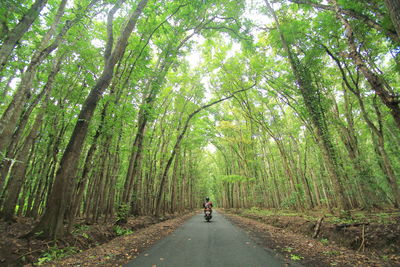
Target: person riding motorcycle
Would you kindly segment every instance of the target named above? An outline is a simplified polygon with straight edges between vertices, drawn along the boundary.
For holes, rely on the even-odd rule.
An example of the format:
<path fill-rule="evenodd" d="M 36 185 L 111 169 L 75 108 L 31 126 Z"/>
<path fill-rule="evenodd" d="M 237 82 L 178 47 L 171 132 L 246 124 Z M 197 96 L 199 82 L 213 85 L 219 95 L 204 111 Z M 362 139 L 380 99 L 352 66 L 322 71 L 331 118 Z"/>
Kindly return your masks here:
<path fill-rule="evenodd" d="M 212 214 L 212 209 L 213 205 L 212 202 L 211 202 L 209 197 L 207 197 L 206 196 L 205 201 L 203 204 L 204 212 L 204 216 L 206 216 L 206 210 L 208 209 L 210 210 L 210 214 Z"/>

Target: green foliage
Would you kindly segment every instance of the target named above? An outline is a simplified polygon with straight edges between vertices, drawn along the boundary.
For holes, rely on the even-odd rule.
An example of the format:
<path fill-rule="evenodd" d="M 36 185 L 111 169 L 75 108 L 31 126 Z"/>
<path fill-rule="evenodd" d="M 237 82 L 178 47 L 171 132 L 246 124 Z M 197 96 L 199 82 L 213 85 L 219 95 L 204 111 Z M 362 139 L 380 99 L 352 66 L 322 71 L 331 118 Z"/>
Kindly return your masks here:
<path fill-rule="evenodd" d="M 388 261 L 390 259 L 388 255 L 383 255 L 381 256 L 384 261 Z"/>
<path fill-rule="evenodd" d="M 79 249 L 75 247 L 71 247 L 59 248 L 55 245 L 56 246 L 52 247 L 41 255 L 38 259 L 38 262 L 34 264 L 38 266 L 39 266 L 49 262 L 61 259 L 65 257 L 70 256 L 79 252 Z"/>
<path fill-rule="evenodd" d="M 378 219 L 379 223 L 383 223 L 383 224 L 387 223 L 391 223 L 392 222 L 391 218 L 392 220 L 392 216 L 391 214 L 383 213 L 379 213 L 375 215 L 379 218 Z"/>
<path fill-rule="evenodd" d="M 41 231 L 37 231 L 39 232 L 35 232 L 34 235 L 36 237 L 42 236 L 41 235 L 45 232 Z"/>
<path fill-rule="evenodd" d="M 122 204 L 120 205 L 119 205 L 116 216 L 117 220 L 122 222 L 122 221 L 126 222 L 129 216 L 130 210 L 130 205 L 128 204 Z"/>
<path fill-rule="evenodd" d="M 290 259 L 296 261 L 298 261 L 304 259 L 304 257 L 294 254 L 290 254 Z"/>
<path fill-rule="evenodd" d="M 282 249 L 284 250 L 282 251 L 288 252 L 289 252 L 289 253 L 293 251 L 293 248 L 291 247 L 286 247 Z"/>
<path fill-rule="evenodd" d="M 248 178 L 240 175 L 222 175 L 218 177 L 222 181 L 224 181 L 230 183 L 245 181 L 252 178 Z"/>
<path fill-rule="evenodd" d="M 365 223 L 369 222 L 370 223 L 391 224 L 396 223 L 396 217 L 397 217 L 399 213 L 397 212 L 383 212 L 373 213 L 362 211 L 358 211 L 356 212 L 352 212 L 351 217 L 347 218 L 343 218 L 339 216 L 331 215 L 332 214 L 327 215 L 327 221 L 334 224 L 343 224 L 360 223 Z"/>
<path fill-rule="evenodd" d="M 284 199 L 281 204 L 282 208 L 286 208 L 287 209 L 291 208 L 295 206 L 297 202 L 297 194 L 300 194 L 297 192 L 293 192 L 289 197 Z"/>
<path fill-rule="evenodd" d="M 319 241 L 324 245 L 328 245 L 329 244 L 329 240 L 325 238 L 323 238 Z"/>
<path fill-rule="evenodd" d="M 329 256 L 336 256 L 341 254 L 341 252 L 339 251 L 324 251 L 323 254 Z"/>
<path fill-rule="evenodd" d="M 88 225 L 82 224 L 80 225 L 79 225 L 74 229 L 73 234 L 82 236 L 83 237 L 87 239 L 89 239 L 90 238 L 88 234 L 89 233 L 85 233 L 90 230 L 90 226 Z"/>
<path fill-rule="evenodd" d="M 128 235 L 134 233 L 134 231 L 133 230 L 124 228 L 118 225 L 117 225 L 113 227 L 114 232 L 118 235 L 116 236 Z"/>
<path fill-rule="evenodd" d="M 87 231 L 91 228 L 90 227 L 89 225 L 81 224 L 80 225 L 76 225 L 78 226 L 76 227 L 74 232 L 78 232 L 76 233 Z"/>
<path fill-rule="evenodd" d="M 38 115 L 43 115 L 37 137 L 29 147 L 29 159 L 26 163 L 26 175 L 18 189 L 17 210 L 25 212 L 36 203 L 41 207 L 49 206 L 45 199 L 60 165 L 76 125 L 89 128 L 87 138 L 82 139 L 73 160 L 79 161 L 71 195 L 77 200 L 77 192 L 84 189 L 80 203 L 76 203 L 83 215 L 91 219 L 95 209 L 98 218 L 114 215 L 120 224 L 127 221 L 132 206 L 125 203 L 117 207 L 126 188 L 128 172 L 135 162 L 139 167 L 132 181 L 136 190 L 127 202 L 139 203 L 144 207 L 154 207 L 153 199 L 160 191 L 168 209 L 174 209 L 172 196 L 187 192 L 179 202 L 179 209 L 184 209 L 206 195 L 227 208 L 250 208 L 243 213 L 264 216 L 298 216 L 300 211 L 319 209 L 336 212 L 340 199 L 349 199 L 354 207 L 366 210 L 391 206 L 394 198 L 388 179 L 388 161 L 396 179 L 400 172 L 400 133 L 393 120 L 390 110 L 382 102 L 360 69 L 349 56 L 349 46 L 342 22 L 333 11 L 287 1 L 271 1 L 279 22 L 280 30 L 262 1 L 226 0 L 182 1 L 149 1 L 138 21 L 122 57 L 113 70 L 113 77 L 97 103 L 88 102 L 91 107 L 96 106 L 88 126 L 77 120 L 91 89 L 98 83 L 104 68 L 104 52 L 107 39 L 107 14 L 116 0 L 99 1 L 81 0 L 67 5 L 65 12 L 45 48 L 54 41 L 66 23 L 79 19 L 61 39 L 59 47 L 35 67 L 34 79 L 27 85 L 24 102 L 15 96 L 31 61 L 40 49 L 40 42 L 53 22 L 60 1 L 50 1 L 23 37 L 19 40 L 0 75 L 0 115 L 8 119 L 3 113 L 14 98 L 24 112 L 33 107 L 25 126 L 22 122 L 12 129 L 22 130 L 12 136 L 18 149 L 7 151 L 12 155 L 23 147 Z M 379 76 L 390 94 L 396 95 L 400 89 L 398 43 L 386 34 L 394 30 L 383 2 L 338 0 L 339 6 L 377 22 L 383 29 L 373 28 L 362 19 L 346 15 L 354 31 L 355 44 L 362 56 L 363 63 Z M 24 15 L 33 1 L 9 1 L 10 8 L 0 8 L 0 40 L 4 39 Z M 340 224 L 367 220 L 393 224 L 393 214 L 383 213 L 371 217 L 362 213 L 347 217 L 347 211 L 341 211 L 343 218 L 328 215 L 327 221 Z M 121 30 L 135 1 L 127 1 L 115 15 L 112 28 L 114 45 L 120 37 Z M 206 104 L 247 88 L 230 99 L 202 111 L 193 117 L 178 149 L 174 147 L 186 120 L 193 111 Z M 172 150 L 176 154 L 163 187 L 160 180 Z M 53 84 L 47 84 L 57 59 L 63 59 Z M 73 233 L 88 238 L 86 226 L 79 226 Z M 134 144 L 140 137 L 143 150 L 140 155 Z M 143 136 L 138 131 L 139 120 L 145 121 Z M 131 231 L 117 226 L 115 232 L 119 235 Z M 286 52 L 280 33 L 284 36 L 291 50 Z M 341 183 L 343 190 L 337 190 L 335 181 Z M 90 151 L 94 151 L 90 161 L 85 162 Z M 387 153 L 387 162 L 382 159 L 383 152 Z M 346 87 L 346 78 L 352 88 Z M 338 178 L 332 173 L 337 170 Z"/>
<path fill-rule="evenodd" d="M 344 217 L 346 218 L 344 218 L 340 216 L 328 216 L 327 221 L 328 221 L 335 224 L 349 224 L 354 223 L 359 221 L 353 218 Z"/>

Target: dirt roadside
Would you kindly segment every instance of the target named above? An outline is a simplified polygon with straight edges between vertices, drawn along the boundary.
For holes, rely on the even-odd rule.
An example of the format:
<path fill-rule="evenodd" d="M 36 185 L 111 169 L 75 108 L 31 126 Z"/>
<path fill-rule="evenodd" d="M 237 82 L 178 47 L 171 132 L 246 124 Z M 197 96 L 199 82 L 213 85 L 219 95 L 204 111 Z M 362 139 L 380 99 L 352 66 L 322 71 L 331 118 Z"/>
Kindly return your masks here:
<path fill-rule="evenodd" d="M 259 244 L 267 248 L 275 251 L 287 258 L 298 262 L 306 266 L 324 267 L 329 266 L 358 266 L 367 267 L 400 266 L 400 258 L 387 259 L 385 260 L 376 255 L 359 252 L 333 244 L 323 244 L 320 240 L 311 238 L 298 233 L 294 233 L 286 229 L 272 226 L 256 220 L 243 217 L 226 211 L 219 210 L 225 217 L 244 230 Z"/>
<path fill-rule="evenodd" d="M 87 250 L 56 262 L 53 262 L 43 266 L 120 266 L 130 261 L 139 255 L 140 252 L 151 246 L 159 240 L 165 237 L 174 231 L 178 227 L 195 214 L 195 212 L 191 212 L 181 217 L 154 224 L 148 227 L 139 230 L 132 234 L 122 236 L 115 238 L 109 242 L 104 244 Z"/>
<path fill-rule="evenodd" d="M 119 249 L 118 245 L 114 246 L 114 251 L 107 248 L 107 244 L 114 239 L 121 240 L 128 239 L 128 242 L 132 238 L 137 241 L 131 250 L 139 252 L 167 234 L 184 222 L 186 218 L 191 216 L 194 213 L 187 211 L 186 215 L 172 214 L 167 214 L 162 217 L 146 216 L 130 217 L 125 225 L 116 225 L 113 219 L 97 223 L 89 224 L 82 220 L 78 220 L 71 234 L 67 236 L 62 240 L 53 241 L 35 238 L 20 238 L 32 230 L 35 224 L 33 219 L 21 217 L 16 217 L 14 221 L 10 222 L 0 220 L 0 266 L 14 267 L 25 266 L 34 266 L 47 264 L 60 266 L 65 264 L 58 263 L 57 261 L 69 257 L 68 262 L 74 263 L 74 259 L 78 263 L 81 258 L 81 254 L 86 255 L 83 261 L 86 266 L 96 265 L 98 261 L 102 263 L 106 260 L 109 264 L 109 266 L 113 266 L 113 259 L 119 262 L 119 258 L 113 254 Z M 86 250 L 90 250 L 93 254 L 84 254 Z M 127 258 L 132 257 L 129 252 Z M 104 257 L 104 260 L 98 260 Z"/>
<path fill-rule="evenodd" d="M 363 253 L 354 250 L 337 244 L 329 239 L 329 243 L 323 241 L 320 237 L 316 239 L 307 236 L 299 230 L 307 228 L 308 224 L 304 223 L 304 218 L 298 217 L 294 218 L 280 217 L 273 227 L 270 220 L 277 221 L 273 216 L 266 218 L 247 218 L 222 209 L 218 209 L 224 216 L 249 234 L 257 243 L 266 248 L 271 249 L 289 260 L 298 262 L 306 266 L 324 267 L 329 266 L 380 266 L 400 266 L 400 255 L 394 252 L 393 257 L 387 257 L 383 253 L 367 251 Z M 192 212 L 185 215 L 160 222 L 151 217 L 137 217 L 128 222 L 128 228 L 134 230 L 134 233 L 117 237 L 110 235 L 114 234 L 108 225 L 91 226 L 87 231 L 74 234 L 74 242 L 87 242 L 87 235 L 94 237 L 99 234 L 94 240 L 104 243 L 86 250 L 55 262 L 51 262 L 45 266 L 120 266 L 130 261 L 159 240 L 170 234 L 197 212 Z M 0 230 L 4 230 L 3 240 L 0 240 L 0 245 L 14 258 L 21 258 L 21 255 L 32 256 L 36 253 L 43 253 L 43 243 L 39 240 L 28 240 L 29 244 L 25 244 L 26 240 L 17 239 L 16 235 L 28 231 L 32 224 L 27 222 L 20 222 L 12 225 L 0 224 Z M 24 264 L 8 265 L 3 265 L 0 261 L 0 266 L 21 266 Z M 76 246 L 69 241 L 68 246 Z M 38 247 L 39 252 L 35 252 L 35 246 Z M 348 230 L 349 239 L 352 230 Z M 32 263 L 24 266 L 34 266 Z"/>

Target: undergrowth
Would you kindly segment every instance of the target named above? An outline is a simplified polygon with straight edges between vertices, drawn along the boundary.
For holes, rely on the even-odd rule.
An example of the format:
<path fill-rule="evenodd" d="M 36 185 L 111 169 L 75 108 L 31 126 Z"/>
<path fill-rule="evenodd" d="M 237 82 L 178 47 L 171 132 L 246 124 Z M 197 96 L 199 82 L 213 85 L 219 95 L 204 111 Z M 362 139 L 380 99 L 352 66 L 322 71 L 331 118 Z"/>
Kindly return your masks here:
<path fill-rule="evenodd" d="M 78 235 L 83 237 L 87 239 L 89 239 L 89 236 L 87 232 L 88 230 L 89 232 L 90 226 L 86 225 L 78 225 L 74 231 L 73 232 L 74 235 Z"/>
<path fill-rule="evenodd" d="M 45 264 L 45 263 L 61 259 L 65 257 L 70 256 L 79 252 L 81 251 L 78 248 L 74 247 L 70 246 L 72 247 L 58 248 L 56 244 L 55 246 L 51 247 L 46 251 L 38 258 L 38 262 L 33 265 L 39 266 Z"/>
<path fill-rule="evenodd" d="M 274 216 L 302 217 L 310 221 L 317 221 L 320 217 L 325 216 L 325 221 L 335 224 L 348 224 L 360 222 L 378 223 L 385 224 L 395 223 L 394 217 L 400 217 L 400 213 L 391 211 L 383 212 L 369 212 L 365 211 L 355 210 L 350 211 L 351 215 L 350 217 L 345 217 L 338 215 L 330 213 L 325 210 L 320 210 L 302 211 L 284 210 L 264 209 L 257 207 L 253 207 L 248 209 L 240 209 L 240 213 L 244 215 L 250 215 L 263 217 Z"/>
<path fill-rule="evenodd" d="M 113 229 L 114 231 L 117 235 L 118 236 L 126 235 L 134 233 L 134 231 L 133 230 L 124 228 L 120 226 L 116 225 Z"/>

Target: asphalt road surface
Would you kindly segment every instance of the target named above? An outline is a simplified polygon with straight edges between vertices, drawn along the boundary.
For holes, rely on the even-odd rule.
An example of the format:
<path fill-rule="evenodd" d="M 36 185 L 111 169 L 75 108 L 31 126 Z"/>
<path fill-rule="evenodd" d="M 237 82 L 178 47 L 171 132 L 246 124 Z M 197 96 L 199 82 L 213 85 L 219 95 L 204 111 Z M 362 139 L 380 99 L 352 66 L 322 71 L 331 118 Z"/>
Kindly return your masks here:
<path fill-rule="evenodd" d="M 235 226 L 214 210 L 211 222 L 207 223 L 202 214 L 195 215 L 186 222 L 173 233 L 160 241 L 146 251 L 142 252 L 136 259 L 126 265 L 128 267 L 163 267 L 165 266 L 182 267 L 186 266 L 191 267 L 203 266 L 212 267 L 221 267 L 225 266 L 230 267 L 242 266 L 257 267 L 268 267 L 289 266 L 271 252 L 266 250 L 259 246 L 243 231 Z"/>

